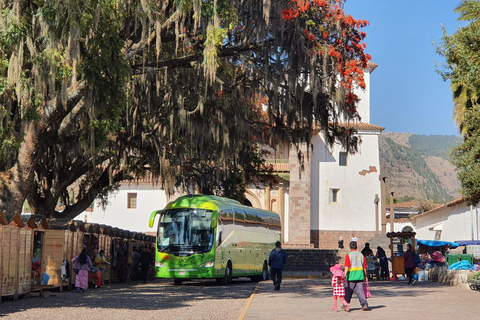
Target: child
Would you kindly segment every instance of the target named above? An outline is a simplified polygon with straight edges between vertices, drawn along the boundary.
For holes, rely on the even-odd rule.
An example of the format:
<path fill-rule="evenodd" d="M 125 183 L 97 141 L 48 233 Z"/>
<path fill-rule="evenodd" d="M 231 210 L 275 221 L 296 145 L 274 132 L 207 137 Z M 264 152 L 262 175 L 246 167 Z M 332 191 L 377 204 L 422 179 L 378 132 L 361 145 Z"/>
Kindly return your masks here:
<path fill-rule="evenodd" d="M 345 285 L 344 287 L 345 279 L 345 275 L 340 264 L 336 264 L 330 268 L 330 272 L 333 274 L 332 278 L 332 282 L 331 284 L 333 288 L 333 292 L 334 308 L 331 310 L 335 312 L 338 311 L 337 306 L 337 296 L 343 304 L 343 308 L 346 309 L 348 305 L 347 301 L 344 299 L 345 293 Z"/>

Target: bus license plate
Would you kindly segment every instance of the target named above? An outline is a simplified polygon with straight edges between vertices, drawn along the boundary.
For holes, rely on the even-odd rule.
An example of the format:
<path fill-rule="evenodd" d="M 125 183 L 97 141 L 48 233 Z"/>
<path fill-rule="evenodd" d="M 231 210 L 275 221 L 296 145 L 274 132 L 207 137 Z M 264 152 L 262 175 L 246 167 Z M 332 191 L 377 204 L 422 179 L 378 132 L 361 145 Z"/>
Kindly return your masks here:
<path fill-rule="evenodd" d="M 178 275 L 186 275 L 186 272 L 184 271 L 180 271 L 179 270 Z"/>

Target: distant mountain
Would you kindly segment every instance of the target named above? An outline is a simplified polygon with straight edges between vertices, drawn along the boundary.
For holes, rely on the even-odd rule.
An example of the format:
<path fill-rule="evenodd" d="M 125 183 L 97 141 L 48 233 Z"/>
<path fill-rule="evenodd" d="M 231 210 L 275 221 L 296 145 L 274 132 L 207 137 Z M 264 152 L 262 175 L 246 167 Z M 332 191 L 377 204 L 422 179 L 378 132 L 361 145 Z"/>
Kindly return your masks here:
<path fill-rule="evenodd" d="M 401 133 L 387 132 L 381 134 L 379 139 L 380 157 L 380 163 L 387 177 L 387 193 L 393 186 L 395 193 L 395 197 L 401 201 L 414 199 L 421 200 L 431 200 L 437 203 L 444 203 L 460 196 L 460 186 L 455 168 L 448 160 L 448 154 L 450 149 L 457 144 L 460 138 L 455 136 L 439 135 L 420 135 Z"/>

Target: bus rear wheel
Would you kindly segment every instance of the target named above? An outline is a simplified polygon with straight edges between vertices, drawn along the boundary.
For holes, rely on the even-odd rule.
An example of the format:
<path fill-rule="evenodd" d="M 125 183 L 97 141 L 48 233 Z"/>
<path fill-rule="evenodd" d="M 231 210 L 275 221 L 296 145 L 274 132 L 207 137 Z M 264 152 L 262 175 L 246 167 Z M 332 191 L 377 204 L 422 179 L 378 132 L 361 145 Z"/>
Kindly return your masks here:
<path fill-rule="evenodd" d="M 223 278 L 217 278 L 217 281 L 220 285 L 225 286 L 230 283 L 232 282 L 232 267 L 230 262 L 228 262 L 225 270 L 225 274 Z"/>
<path fill-rule="evenodd" d="M 174 279 L 174 281 L 173 281 L 175 285 L 181 285 L 183 281 L 180 279 Z"/>
<path fill-rule="evenodd" d="M 264 262 L 262 270 L 262 274 L 258 276 L 254 276 L 250 278 L 251 280 L 255 282 L 264 281 L 268 280 L 269 276 L 267 264 L 268 263 Z"/>

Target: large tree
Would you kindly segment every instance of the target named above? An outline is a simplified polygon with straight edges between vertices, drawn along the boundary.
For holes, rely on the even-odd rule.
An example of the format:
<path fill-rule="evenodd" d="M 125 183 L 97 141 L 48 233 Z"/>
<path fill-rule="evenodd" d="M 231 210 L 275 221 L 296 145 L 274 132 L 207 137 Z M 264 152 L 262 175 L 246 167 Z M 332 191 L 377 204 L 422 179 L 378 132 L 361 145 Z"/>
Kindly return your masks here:
<path fill-rule="evenodd" d="M 457 125 L 463 137 L 463 142 L 452 151 L 452 161 L 459 171 L 458 176 L 462 186 L 462 193 L 469 203 L 475 205 L 480 201 L 480 71 L 479 67 L 480 63 L 479 57 L 480 47 L 480 0 L 467 0 L 461 2 L 454 11 L 460 14 L 459 20 L 468 22 L 467 26 L 459 28 L 454 34 L 449 35 L 444 31 L 443 40 L 437 51 L 446 58 L 446 63 L 441 73 L 445 79 L 450 79 L 454 101 L 454 116 Z"/>
<path fill-rule="evenodd" d="M 19 211 L 27 198 L 34 212 L 57 217 L 73 217 L 84 210 L 95 198 L 125 179 L 134 179 L 148 173 L 159 178 L 168 190 L 188 179 L 204 190 L 229 189 L 225 181 L 245 182 L 261 168 L 262 156 L 257 145 L 281 140 L 297 144 L 309 141 L 314 129 L 321 129 L 329 144 L 338 141 L 353 153 L 359 144 L 353 133 L 338 123 L 360 119 L 355 108 L 358 98 L 353 92 L 355 87 L 365 88 L 362 71 L 370 58 L 364 51 L 364 33 L 359 30 L 368 23 L 344 14 L 342 0 L 277 0 L 176 0 L 172 1 L 120 0 L 0 0 L 1 13 L 0 20 L 0 208 L 10 216 Z M 54 211 L 60 199 L 65 206 L 61 212 Z"/>

